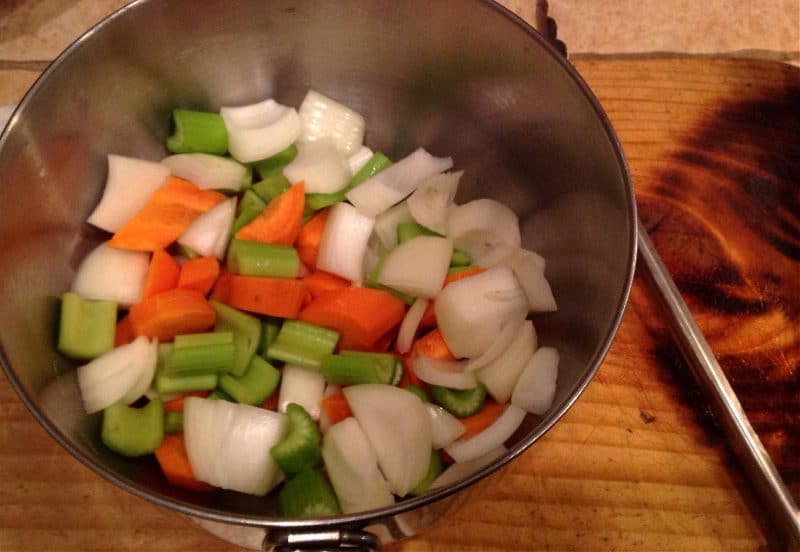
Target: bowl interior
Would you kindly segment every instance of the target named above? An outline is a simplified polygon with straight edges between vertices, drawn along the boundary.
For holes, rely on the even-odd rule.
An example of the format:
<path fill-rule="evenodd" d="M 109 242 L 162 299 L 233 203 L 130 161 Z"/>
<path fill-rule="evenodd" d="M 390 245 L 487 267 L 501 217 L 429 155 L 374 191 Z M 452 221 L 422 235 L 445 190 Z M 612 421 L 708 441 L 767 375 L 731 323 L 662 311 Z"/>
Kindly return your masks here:
<path fill-rule="evenodd" d="M 367 118 L 367 145 L 396 159 L 421 146 L 438 156 L 453 156 L 456 168 L 466 170 L 457 201 L 490 196 L 512 207 L 520 217 L 524 245 L 543 254 L 560 311 L 534 317 L 540 343 L 558 347 L 562 356 L 555 404 L 546 418 L 531 417 L 513 439 L 511 457 L 535 440 L 564 412 L 593 375 L 611 341 L 626 300 L 632 273 L 635 235 L 632 191 L 618 146 L 596 102 L 571 69 L 521 23 L 490 3 L 435 1 L 380 2 L 351 0 L 323 3 L 308 0 L 236 1 L 159 0 L 137 2 L 104 22 L 73 45 L 32 88 L 0 142 L 0 178 L 4 216 L 0 218 L 0 343 L 4 367 L 25 401 L 48 430 L 80 460 L 134 492 L 180 510 L 224 520 L 268 523 L 275 514 L 274 502 L 233 493 L 189 494 L 167 485 L 153 460 L 126 460 L 107 451 L 99 441 L 99 417 L 83 414 L 72 364 L 54 351 L 59 296 L 68 288 L 79 261 L 104 235 L 83 223 L 102 193 L 107 152 L 160 160 L 173 106 L 211 110 L 272 97 L 285 104 L 297 106 L 310 87 L 353 107 Z"/>

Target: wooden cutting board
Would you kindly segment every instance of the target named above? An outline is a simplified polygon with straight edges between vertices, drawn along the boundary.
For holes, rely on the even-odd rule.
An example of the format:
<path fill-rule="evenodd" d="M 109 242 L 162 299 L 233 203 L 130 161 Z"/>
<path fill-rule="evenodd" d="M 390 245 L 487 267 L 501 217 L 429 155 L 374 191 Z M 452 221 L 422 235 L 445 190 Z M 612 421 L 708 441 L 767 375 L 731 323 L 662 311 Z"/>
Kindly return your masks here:
<path fill-rule="evenodd" d="M 643 218 L 680 287 L 785 477 L 794 487 L 798 480 L 798 375 L 800 347 L 800 70 L 771 62 L 697 58 L 581 60 L 574 63 L 599 96 L 619 134 L 631 168 Z M 690 550 L 750 550 L 766 547 L 759 507 L 724 443 L 697 401 L 693 383 L 672 344 L 642 280 L 638 276 L 618 337 L 594 380 L 559 425 L 503 472 L 498 481 L 418 537 L 392 546 L 393 550 L 679 549 Z M 4 379 L 0 377 L 0 550 L 237 550 L 173 513 L 134 497 L 106 483 L 58 447 L 34 421 Z"/>

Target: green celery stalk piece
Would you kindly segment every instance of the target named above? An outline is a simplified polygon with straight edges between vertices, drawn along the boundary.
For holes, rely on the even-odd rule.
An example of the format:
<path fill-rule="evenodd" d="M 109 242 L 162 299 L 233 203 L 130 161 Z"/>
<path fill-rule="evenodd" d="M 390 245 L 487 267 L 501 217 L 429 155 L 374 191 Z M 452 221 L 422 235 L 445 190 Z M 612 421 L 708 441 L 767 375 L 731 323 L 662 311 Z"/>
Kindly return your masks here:
<path fill-rule="evenodd" d="M 409 385 L 402 388 L 407 391 L 412 393 L 419 397 L 422 402 L 425 403 L 429 402 L 428 396 L 423 389 L 415 385 Z"/>
<path fill-rule="evenodd" d="M 286 412 L 288 424 L 288 433 L 278 443 L 271 448 L 270 453 L 285 474 L 292 475 L 315 467 L 321 462 L 321 453 L 320 449 L 321 435 L 318 425 L 303 407 L 295 403 L 290 403 L 287 407 Z"/>
<path fill-rule="evenodd" d="M 216 313 L 215 330 L 222 332 L 229 331 L 233 332 L 234 346 L 236 350 L 235 357 L 230 373 L 236 376 L 241 376 L 246 370 L 261 341 L 261 321 L 257 318 L 217 301 L 210 300 L 209 303 Z"/>
<path fill-rule="evenodd" d="M 233 332 L 209 332 L 189 334 L 183 334 L 176 336 L 173 342 L 173 352 L 180 349 L 207 346 L 223 345 L 233 343 Z"/>
<path fill-rule="evenodd" d="M 168 434 L 171 433 L 175 433 L 183 431 L 183 412 L 169 411 L 171 412 L 165 412 L 164 417 L 164 432 Z"/>
<path fill-rule="evenodd" d="M 232 239 L 229 247 L 226 262 L 229 272 L 249 276 L 275 277 L 282 278 L 295 278 L 299 275 L 300 267 L 299 254 L 295 248 L 287 245 L 278 245 L 246 240 Z"/>
<path fill-rule="evenodd" d="M 155 387 L 159 394 L 174 393 L 179 393 L 191 391 L 211 390 L 216 387 L 218 380 L 217 374 L 207 374 L 184 376 L 177 377 L 165 375 L 160 373 L 155 376 Z"/>
<path fill-rule="evenodd" d="M 251 186 L 251 190 L 259 196 L 264 202 L 268 203 L 276 197 L 290 188 L 291 184 L 287 178 L 280 173 L 275 173 L 264 178 Z"/>
<path fill-rule="evenodd" d="M 270 317 L 262 321 L 262 335 L 258 350 L 258 354 L 266 359 L 267 357 L 268 349 L 275 340 L 281 328 L 281 321 L 277 318 Z"/>
<path fill-rule="evenodd" d="M 227 332 L 228 341 L 224 343 L 179 347 L 175 346 L 164 368 L 163 374 L 170 377 L 179 377 L 193 375 L 200 375 L 224 373 L 232 370 L 236 357 L 236 348 L 232 332 Z"/>
<path fill-rule="evenodd" d="M 280 152 L 268 158 L 250 163 L 262 179 L 264 179 L 282 171 L 284 167 L 294 160 L 298 152 L 297 146 L 292 144 Z"/>
<path fill-rule="evenodd" d="M 454 250 L 451 259 L 450 263 L 450 267 L 469 267 L 471 264 L 471 260 L 468 255 L 458 250 Z"/>
<path fill-rule="evenodd" d="M 327 354 L 321 360 L 320 370 L 326 381 L 334 384 L 343 385 L 376 384 L 391 384 L 395 366 L 394 360 L 388 366 L 380 360 L 369 356 L 341 355 Z"/>
<path fill-rule="evenodd" d="M 282 487 L 278 495 L 279 514 L 284 517 L 291 518 L 320 517 L 325 516 L 341 515 L 342 511 L 331 484 L 319 470 L 306 470 L 289 479 Z"/>
<path fill-rule="evenodd" d="M 216 388 L 206 397 L 210 400 L 225 400 L 231 402 L 236 402 L 235 399 L 219 388 Z"/>
<path fill-rule="evenodd" d="M 267 351 L 268 358 L 293 364 L 312 369 L 319 369 L 322 357 L 333 352 L 339 337 L 338 332 L 312 324 L 296 320 L 286 320 L 283 324 L 280 331 L 275 339 L 270 345 Z"/>
<path fill-rule="evenodd" d="M 433 401 L 455 416 L 461 418 L 467 417 L 475 414 L 480 410 L 483 405 L 487 395 L 487 389 L 483 383 L 479 383 L 475 388 L 460 390 L 456 390 L 436 385 L 428 385 L 428 391 Z"/>
<path fill-rule="evenodd" d="M 154 398 L 143 408 L 130 407 L 121 402 L 116 403 L 103 410 L 103 416 L 101 434 L 101 440 L 109 449 L 122 455 L 132 457 L 141 456 L 152 453 L 162 442 L 164 434 L 163 402 L 158 398 Z"/>
<path fill-rule="evenodd" d="M 239 207 L 237 216 L 232 226 L 231 235 L 235 235 L 240 229 L 248 224 L 258 216 L 262 212 L 266 205 L 256 193 L 251 190 L 246 190 L 243 195 Z"/>
<path fill-rule="evenodd" d="M 456 265 L 457 266 L 450 266 L 448 269 L 447 274 L 450 275 L 460 272 L 470 267 L 468 265 L 464 266 L 460 266 Z"/>
<path fill-rule="evenodd" d="M 203 153 L 223 155 L 227 152 L 228 142 L 227 131 L 222 117 L 217 113 L 175 109 L 172 114 L 174 128 L 173 133 L 166 139 L 166 149 L 172 153 Z"/>
<path fill-rule="evenodd" d="M 396 229 L 397 235 L 398 243 L 402 243 L 415 237 L 422 236 L 442 236 L 415 222 L 403 222 L 398 224 Z"/>
<path fill-rule="evenodd" d="M 157 372 L 162 373 L 165 368 L 174 348 L 173 343 L 158 343 L 157 360 Z"/>
<path fill-rule="evenodd" d="M 241 376 L 233 376 L 229 374 L 220 375 L 218 386 L 224 392 L 237 402 L 252 405 L 260 405 L 275 391 L 280 380 L 280 372 L 265 360 L 254 354 L 249 364 L 247 371 Z"/>
<path fill-rule="evenodd" d="M 432 450 L 428 469 L 426 474 L 423 479 L 408 493 L 413 496 L 419 496 L 425 493 L 429 488 L 432 483 L 442 472 L 444 468 L 441 458 L 436 450 Z"/>
<path fill-rule="evenodd" d="M 245 165 L 246 170 L 241 183 L 240 191 L 250 188 L 253 183 L 253 168 L 249 165 Z"/>
<path fill-rule="evenodd" d="M 379 172 L 391 166 L 392 162 L 382 153 L 376 152 L 359 171 L 355 174 L 344 188 L 338 192 L 330 193 L 314 193 L 306 195 L 306 204 L 313 210 L 318 210 L 343 201 L 346 199 L 346 194 L 351 190 Z"/>
<path fill-rule="evenodd" d="M 67 292 L 62 295 L 58 343 L 57 347 L 60 352 L 70 357 L 78 359 L 91 359 L 99 356 L 113 348 L 116 328 L 117 304 L 111 301 L 99 301 L 85 299 L 72 292 Z"/>

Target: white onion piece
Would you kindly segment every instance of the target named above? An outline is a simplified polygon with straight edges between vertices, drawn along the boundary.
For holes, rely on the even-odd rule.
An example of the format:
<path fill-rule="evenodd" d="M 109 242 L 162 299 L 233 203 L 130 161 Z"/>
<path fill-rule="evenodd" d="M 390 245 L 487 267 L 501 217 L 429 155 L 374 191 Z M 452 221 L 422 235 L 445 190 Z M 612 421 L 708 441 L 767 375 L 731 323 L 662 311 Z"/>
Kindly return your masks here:
<path fill-rule="evenodd" d="M 467 462 L 455 463 L 451 465 L 440 474 L 430 485 L 429 489 L 443 488 L 459 482 L 471 476 L 503 456 L 508 451 L 504 446 L 500 446 L 479 457 Z"/>
<path fill-rule="evenodd" d="M 459 180 L 463 174 L 463 170 L 451 173 L 446 173 L 434 176 L 421 184 L 407 200 L 408 206 L 412 216 L 419 224 L 437 233 L 444 235 L 447 231 L 448 211 L 456 194 Z"/>
<path fill-rule="evenodd" d="M 360 282 L 363 276 L 364 257 L 375 220 L 364 215 L 352 206 L 346 203 L 339 203 L 331 207 L 320 242 L 317 264 L 317 268 L 340 276 L 351 281 Z"/>
<path fill-rule="evenodd" d="M 343 512 L 347 514 L 388 506 L 394 503 L 394 498 L 384 477 L 379 470 L 377 456 L 365 433 L 355 418 L 350 417 L 330 427 L 322 441 L 321 453 L 331 482 Z"/>
<path fill-rule="evenodd" d="M 124 250 L 111 247 L 106 242 L 101 244 L 86 256 L 79 266 L 72 283 L 72 291 L 86 299 L 115 301 L 123 306 L 129 306 L 141 300 L 146 275 L 149 265 L 150 254 L 146 252 Z"/>
<path fill-rule="evenodd" d="M 527 311 L 527 301 L 513 273 L 510 268 L 501 266 L 489 269 L 482 273 L 449 284 L 437 295 L 434 307 L 439 328 L 448 346 L 456 357 L 476 358 L 485 353 L 496 339 L 505 323 L 510 319 L 516 318 Z"/>
<path fill-rule="evenodd" d="M 178 243 L 188 248 L 202 256 L 213 256 L 219 259 L 224 257 L 227 247 L 233 222 L 235 218 L 237 198 L 233 197 L 216 205 L 195 219 L 178 239 Z"/>
<path fill-rule="evenodd" d="M 447 229 L 446 235 L 452 239 L 456 248 L 465 253 L 472 259 L 483 257 L 495 247 L 503 245 L 514 247 L 520 247 L 521 239 L 518 219 L 517 215 L 507 206 L 497 201 L 490 199 L 478 199 L 451 209 L 448 214 Z"/>
<path fill-rule="evenodd" d="M 302 123 L 296 109 L 279 104 L 271 98 L 254 104 L 238 107 L 221 107 L 220 114 L 224 121 L 228 136 L 228 145 L 231 155 L 240 162 L 247 163 L 262 160 L 278 153 L 297 141 L 302 132 Z"/>
<path fill-rule="evenodd" d="M 444 449 L 456 462 L 466 462 L 480 457 L 502 445 L 511 437 L 521 424 L 526 414 L 524 410 L 514 405 L 508 405 L 501 416 L 489 426 L 469 439 L 456 441 Z"/>
<path fill-rule="evenodd" d="M 362 274 L 369 274 L 374 269 L 384 252 L 382 245 L 373 231 L 367 243 L 367 244 L 362 265 L 363 267 Z"/>
<path fill-rule="evenodd" d="M 109 154 L 107 158 L 108 164 L 108 171 L 103 194 L 100 201 L 86 221 L 97 227 L 112 233 L 117 231 L 144 206 L 154 191 L 163 186 L 170 173 L 170 168 L 155 162 Z"/>
<path fill-rule="evenodd" d="M 405 496 L 426 475 L 429 465 L 432 443 L 429 416 L 423 403 L 417 396 L 403 389 L 387 385 L 369 384 L 345 387 L 343 390 L 355 418 L 363 429 L 377 456 L 379 465 L 394 495 Z M 398 421 L 398 416 L 402 416 L 402 421 Z"/>
<path fill-rule="evenodd" d="M 558 309 L 550 286 L 544 275 L 546 263 L 544 258 L 534 252 L 517 247 L 499 246 L 474 261 L 476 265 L 487 268 L 494 266 L 502 265 L 511 267 L 519 282 L 528 300 L 529 312 L 552 312 Z"/>
<path fill-rule="evenodd" d="M 427 179 L 452 167 L 452 158 L 436 158 L 420 147 L 414 152 L 386 169 L 378 173 L 347 193 L 347 199 L 367 215 L 374 217 L 400 201 L 410 194 L 422 183 Z"/>
<path fill-rule="evenodd" d="M 417 356 L 413 361 L 413 367 L 415 375 L 421 380 L 429 384 L 442 386 L 454 389 L 471 389 L 477 386 L 477 381 L 473 373 L 465 371 L 466 361 L 452 361 L 435 359 L 425 356 Z"/>
<path fill-rule="evenodd" d="M 365 130 L 365 121 L 363 116 L 346 106 L 313 90 L 309 90 L 299 109 L 299 115 L 302 122 L 302 133 L 300 137 L 300 142 L 310 142 L 327 138 L 331 139 L 342 154 L 348 155 L 357 151 L 362 144 Z"/>
<path fill-rule="evenodd" d="M 171 170 L 172 175 L 189 181 L 202 189 L 227 190 L 238 192 L 244 183 L 247 173 L 246 167 L 231 159 L 219 156 L 202 153 L 184 153 L 166 157 L 160 162 Z"/>
<path fill-rule="evenodd" d="M 400 326 L 396 344 L 397 351 L 401 354 L 407 353 L 410 349 L 423 315 L 427 307 L 428 300 L 424 298 L 417 298 L 407 312 Z"/>
<path fill-rule="evenodd" d="M 466 371 L 474 371 L 482 368 L 493 361 L 503 353 L 511 343 L 525 319 L 525 313 L 516 313 L 519 315 L 515 318 L 509 318 L 502 327 L 496 339 L 485 352 L 478 357 L 469 360 L 466 364 Z"/>
<path fill-rule="evenodd" d="M 327 431 L 333 424 L 331 419 L 324 408 L 320 408 L 320 414 L 318 422 L 321 433 L 326 433 Z M 334 384 L 328 383 L 325 388 L 322 397 L 323 401 L 326 398 L 341 392 L 341 386 Z"/>
<path fill-rule="evenodd" d="M 288 364 L 282 369 L 278 406 L 278 412 L 285 413 L 289 403 L 295 403 L 303 407 L 314 420 L 318 420 L 320 415 L 320 405 L 325 387 L 325 380 L 320 371 Z"/>
<path fill-rule="evenodd" d="M 77 369 L 77 378 L 85 410 L 89 414 L 100 411 L 125 398 L 132 390 L 140 388 L 144 379 L 155 371 L 156 357 L 153 353 L 154 348 L 146 337 L 140 336 L 130 343 L 114 348 Z M 134 399 L 126 402 L 132 402 L 142 394 L 140 393 Z"/>
<path fill-rule="evenodd" d="M 402 243 L 389 252 L 381 268 L 378 278 L 379 283 L 415 297 L 434 297 L 442 288 L 449 266 L 453 251 L 453 244 L 449 239 L 435 236 L 417 236 Z"/>
<path fill-rule="evenodd" d="M 555 395 L 558 370 L 559 356 L 558 351 L 551 347 L 542 347 L 533 355 L 524 368 L 518 380 L 511 396 L 511 403 L 533 414 L 544 415 L 551 406 Z"/>
<path fill-rule="evenodd" d="M 123 398 L 126 404 L 131 404 L 147 393 L 151 389 L 151 385 L 156 372 L 158 356 L 158 340 L 153 338 L 152 342 L 147 342 L 141 346 L 141 353 L 138 357 L 137 362 L 140 365 L 136 368 L 141 373 L 137 381 Z M 142 339 L 142 335 L 134 341 Z"/>
<path fill-rule="evenodd" d="M 520 375 L 529 359 L 533 356 L 537 345 L 537 337 L 532 321 L 526 320 L 519 328 L 510 344 L 501 355 L 480 370 L 476 374 L 477 379 L 484 383 L 490 395 L 499 403 L 504 403 L 508 401 Z"/>
<path fill-rule="evenodd" d="M 367 147 L 362 145 L 358 150 L 347 158 L 347 161 L 351 174 L 354 175 L 362 168 L 363 168 L 374 154 L 373 150 Z"/>
<path fill-rule="evenodd" d="M 449 445 L 462 435 L 466 429 L 463 423 L 443 408 L 427 402 L 426 406 L 430 419 L 431 424 L 432 444 L 434 449 L 440 449 Z"/>
<path fill-rule="evenodd" d="M 298 155 L 283 170 L 283 174 L 292 183 L 303 181 L 306 193 L 333 193 L 339 191 L 347 185 L 351 177 L 350 169 L 345 158 L 330 138 L 322 138 L 313 142 L 298 144 Z"/>
<path fill-rule="evenodd" d="M 288 430 L 286 415 L 262 408 L 219 400 L 212 400 L 189 396 L 185 402 L 183 423 L 187 454 L 196 478 L 215 486 L 258 496 L 266 495 L 280 480 L 281 473 L 269 450 L 282 439 Z"/>
<path fill-rule="evenodd" d="M 385 249 L 390 250 L 397 246 L 398 242 L 397 233 L 397 226 L 402 223 L 413 222 L 413 218 L 406 202 L 402 202 L 378 215 L 375 220 L 374 232 L 377 236 Z"/>

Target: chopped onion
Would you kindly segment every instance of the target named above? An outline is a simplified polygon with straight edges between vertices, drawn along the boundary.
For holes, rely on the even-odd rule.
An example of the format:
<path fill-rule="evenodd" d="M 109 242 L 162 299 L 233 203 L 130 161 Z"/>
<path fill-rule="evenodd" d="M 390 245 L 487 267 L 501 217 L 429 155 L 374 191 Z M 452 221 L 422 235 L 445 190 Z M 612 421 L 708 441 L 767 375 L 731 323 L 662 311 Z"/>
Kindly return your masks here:
<path fill-rule="evenodd" d="M 514 319 L 527 311 L 527 301 L 511 269 L 501 266 L 489 269 L 482 273 L 449 284 L 437 295 L 434 307 L 439 328 L 448 346 L 456 357 L 476 358 L 486 352 L 498 336 L 504 324 L 510 319 Z"/>
<path fill-rule="evenodd" d="M 444 449 L 456 462 L 468 462 L 484 455 L 500 446 L 515 433 L 521 424 L 526 414 L 524 410 L 512 404 L 507 406 L 503 414 L 488 427 L 469 439 L 456 441 Z"/>
<path fill-rule="evenodd" d="M 146 337 L 140 336 L 130 343 L 114 348 L 77 369 L 77 376 L 85 411 L 90 414 L 102 410 L 123 399 L 128 403 L 137 399 L 144 391 L 140 392 L 133 398 L 128 397 L 140 389 L 149 387 L 150 380 L 144 386 L 144 380 L 151 379 L 155 369 L 157 345 L 153 346 Z"/>
<path fill-rule="evenodd" d="M 444 235 L 447 231 L 448 211 L 452 204 L 457 191 L 458 183 L 463 171 L 437 175 L 422 183 L 407 200 L 411 214 L 417 223 L 437 233 Z"/>
<path fill-rule="evenodd" d="M 109 154 L 107 158 L 108 164 L 108 172 L 102 198 L 86 221 L 97 227 L 112 233 L 117 231 L 144 206 L 154 191 L 163 186 L 170 173 L 169 167 L 155 162 Z"/>
<path fill-rule="evenodd" d="M 501 355 L 477 372 L 476 377 L 485 384 L 489 393 L 497 402 L 503 403 L 509 400 L 519 377 L 525 366 L 536 350 L 537 342 L 537 337 L 532 321 L 525 321 L 519 328 L 509 345 Z"/>
<path fill-rule="evenodd" d="M 407 312 L 401 324 L 398 335 L 396 345 L 397 351 L 401 354 L 407 353 L 410 349 L 420 322 L 428 304 L 428 300 L 424 298 L 417 298 Z"/>
<path fill-rule="evenodd" d="M 452 167 L 452 158 L 436 158 L 420 147 L 414 152 L 386 169 L 378 173 L 347 193 L 347 199 L 367 215 L 374 217 L 400 201 L 410 194 L 422 183 L 427 179 Z"/>
<path fill-rule="evenodd" d="M 413 222 L 413 218 L 410 212 L 407 202 L 402 202 L 378 215 L 375 220 L 374 231 L 385 249 L 390 250 L 397 246 L 398 242 L 397 233 L 397 226 L 402 223 L 409 222 Z"/>
<path fill-rule="evenodd" d="M 326 469 L 342 510 L 345 514 L 358 512 L 388 506 L 394 503 L 394 498 L 384 477 L 378 469 L 378 458 L 365 433 L 355 418 L 350 417 L 330 427 L 323 438 L 321 450 Z"/>
<path fill-rule="evenodd" d="M 506 454 L 507 450 L 503 445 L 492 450 L 481 456 L 470 461 L 452 464 L 439 475 L 432 483 L 429 489 L 443 488 L 459 482 L 471 476 L 492 463 Z"/>
<path fill-rule="evenodd" d="M 465 371 L 466 361 L 456 361 L 440 360 L 425 356 L 417 356 L 413 361 L 413 367 L 415 375 L 421 380 L 429 384 L 442 386 L 454 389 L 471 389 L 477 386 L 477 381 L 473 373 Z"/>
<path fill-rule="evenodd" d="M 202 153 L 187 153 L 168 156 L 160 162 L 169 168 L 174 176 L 190 181 L 201 189 L 228 190 L 236 192 L 240 191 L 247 175 L 247 168 L 241 164 L 231 159 L 219 156 Z"/>
<path fill-rule="evenodd" d="M 549 347 L 542 347 L 533 355 L 524 368 L 518 380 L 511 396 L 511 403 L 533 414 L 544 415 L 551 406 L 555 395 L 558 370 L 559 356 L 557 349 Z"/>
<path fill-rule="evenodd" d="M 528 300 L 529 312 L 550 312 L 558 310 L 549 284 L 544 275 L 546 264 L 544 258 L 534 252 L 517 247 L 503 246 L 498 246 L 482 257 L 475 260 L 475 264 L 486 268 L 494 266 L 503 265 L 511 267 L 519 282 Z"/>
<path fill-rule="evenodd" d="M 288 430 L 288 426 L 285 415 L 267 409 L 220 400 L 212 400 L 188 396 L 185 401 L 183 424 L 187 454 L 195 477 L 214 486 L 263 497 L 280 481 L 281 473 L 269 450 L 282 439 Z"/>
<path fill-rule="evenodd" d="M 320 405 L 325 387 L 325 379 L 319 371 L 294 365 L 286 364 L 282 371 L 278 407 L 279 412 L 284 413 L 290 403 L 295 403 L 303 407 L 314 420 L 318 420 L 320 415 Z"/>
<path fill-rule="evenodd" d="M 424 405 L 417 396 L 397 387 L 375 384 L 348 386 L 343 390 L 355 418 L 363 429 L 377 456 L 379 465 L 393 493 L 403 497 L 424 477 L 428 469 L 432 444 L 429 416 Z"/>
<path fill-rule="evenodd" d="M 478 357 L 469 360 L 466 365 L 466 371 L 474 371 L 482 368 L 493 361 L 503 353 L 511 343 L 525 319 L 525 313 L 518 313 L 517 318 L 509 318 L 502 327 L 496 339 L 484 353 Z"/>
<path fill-rule="evenodd" d="M 141 346 L 141 352 L 137 360 L 138 367 L 137 368 L 140 373 L 138 380 L 123 398 L 126 404 L 131 404 L 147 393 L 151 389 L 151 385 L 156 371 L 158 359 L 158 339 L 153 339 L 151 343 L 145 339 L 146 343 Z M 140 339 L 144 336 L 140 336 L 135 341 Z"/>
<path fill-rule="evenodd" d="M 364 215 L 352 206 L 346 203 L 338 203 L 331 208 L 321 239 L 317 263 L 317 268 L 337 275 L 355 282 L 360 282 L 363 277 L 363 263 L 368 241 L 374 225 L 374 220 Z"/>
<path fill-rule="evenodd" d="M 448 214 L 447 229 L 446 235 L 452 239 L 456 248 L 464 252 L 472 259 L 484 257 L 494 248 L 503 245 L 514 247 L 520 247 L 521 239 L 518 219 L 517 215 L 507 206 L 497 201 L 490 199 L 478 199 L 451 209 Z"/>
<path fill-rule="evenodd" d="M 213 256 L 219 259 L 224 257 L 227 247 L 233 222 L 236 214 L 237 197 L 233 197 L 216 205 L 195 219 L 178 239 L 178 243 L 188 248 L 202 256 Z"/>
<path fill-rule="evenodd" d="M 370 148 L 362 145 L 357 151 L 348 157 L 347 161 L 351 174 L 355 175 L 359 170 L 365 166 L 374 153 Z"/>
<path fill-rule="evenodd" d="M 364 256 L 362 274 L 370 274 L 380 259 L 384 251 L 380 242 L 373 231 L 368 241 Z"/>
<path fill-rule="evenodd" d="M 294 160 L 283 169 L 283 173 L 290 182 L 294 183 L 304 181 L 305 193 L 332 193 L 340 191 L 347 185 L 351 177 L 350 169 L 345 158 L 330 138 L 321 138 L 313 142 L 301 143 L 298 147 L 298 153 Z"/>
<path fill-rule="evenodd" d="M 268 99 L 261 102 L 241 107 L 222 107 L 220 113 L 224 121 L 228 136 L 228 145 L 231 155 L 237 160 L 243 163 L 253 162 L 273 156 L 297 141 L 302 131 L 302 122 L 296 110 L 292 108 L 279 104 L 272 99 Z"/>
<path fill-rule="evenodd" d="M 309 90 L 299 109 L 299 115 L 302 122 L 302 133 L 300 137 L 300 142 L 310 142 L 326 138 L 331 139 L 342 154 L 347 155 L 352 154 L 358 150 L 362 145 L 365 129 L 365 121 L 363 116 L 346 106 L 313 90 Z"/>
<path fill-rule="evenodd" d="M 463 423 L 443 408 L 427 402 L 426 406 L 430 419 L 431 424 L 432 444 L 434 449 L 440 449 L 449 445 L 462 435 L 466 429 Z"/>
<path fill-rule="evenodd" d="M 385 259 L 380 271 L 378 279 L 379 283 L 415 297 L 434 297 L 442 288 L 449 266 L 453 251 L 453 244 L 449 239 L 435 236 L 417 236 L 402 243 L 392 250 Z"/>
<path fill-rule="evenodd" d="M 72 291 L 87 299 L 114 301 L 123 306 L 129 306 L 141 300 L 146 275 L 149 265 L 149 253 L 119 249 L 111 247 L 105 241 L 86 256 L 78 268 L 72 284 Z"/>

